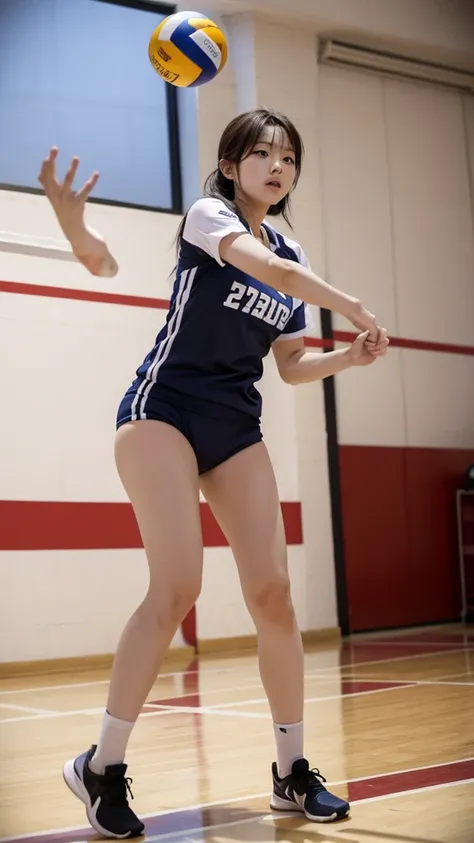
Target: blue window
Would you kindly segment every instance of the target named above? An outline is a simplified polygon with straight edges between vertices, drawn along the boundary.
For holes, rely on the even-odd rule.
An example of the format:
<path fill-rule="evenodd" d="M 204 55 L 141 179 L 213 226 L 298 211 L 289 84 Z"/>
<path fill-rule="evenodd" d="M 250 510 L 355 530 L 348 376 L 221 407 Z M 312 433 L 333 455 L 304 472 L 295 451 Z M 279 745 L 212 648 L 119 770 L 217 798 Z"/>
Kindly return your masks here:
<path fill-rule="evenodd" d="M 59 147 L 58 173 L 62 178 L 73 155 L 80 156 L 78 184 L 83 182 L 95 169 L 100 171 L 100 179 L 93 193 L 92 200 L 181 212 L 181 200 L 176 90 L 162 81 L 153 69 L 148 58 L 148 43 L 153 30 L 174 8 L 150 2 L 130 2 L 103 0 L 0 0 L 0 187 L 32 191 L 40 188 L 37 177 L 42 160 L 54 144 Z"/>

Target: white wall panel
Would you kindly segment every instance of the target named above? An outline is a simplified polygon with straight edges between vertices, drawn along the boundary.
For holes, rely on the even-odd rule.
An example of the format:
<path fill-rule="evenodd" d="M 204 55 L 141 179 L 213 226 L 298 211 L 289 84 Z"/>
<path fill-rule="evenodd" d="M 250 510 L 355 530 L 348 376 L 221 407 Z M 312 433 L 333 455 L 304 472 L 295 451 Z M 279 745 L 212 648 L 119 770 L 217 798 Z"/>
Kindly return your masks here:
<path fill-rule="evenodd" d="M 0 293 L 0 349 L 2 360 L 8 361 L 1 374 L 2 390 L 2 435 L 0 439 L 0 497 L 7 499 L 51 500 L 126 500 L 116 473 L 113 454 L 116 412 L 122 396 L 134 378 L 137 366 L 146 354 L 165 318 L 165 311 L 86 302 Z"/>
<path fill-rule="evenodd" d="M 322 67 L 320 72 L 321 144 L 321 177 L 323 188 L 323 226 L 325 237 L 328 281 L 343 290 L 360 299 L 392 333 L 397 333 L 392 251 L 392 238 L 390 212 L 390 196 L 383 111 L 383 89 L 381 79 L 372 75 Z M 334 327 L 348 331 L 352 326 L 337 314 L 334 319 Z"/>
<path fill-rule="evenodd" d="M 403 377 L 405 386 L 407 426 L 407 446 L 416 447 L 474 449 L 474 357 L 458 355 L 409 350 L 402 350 Z"/>
<path fill-rule="evenodd" d="M 48 551 L 34 551 L 0 552 L 0 662 L 31 660 L 109 654 L 114 652 L 124 625 L 145 595 L 148 583 L 148 568 L 143 550 Z M 179 645 L 184 643 L 179 630 L 173 643 Z"/>
<path fill-rule="evenodd" d="M 393 243 L 395 262 L 398 329 L 401 336 L 447 343 L 472 344 L 474 337 L 474 239 L 461 96 L 425 85 L 389 80 L 385 81 L 388 154 L 393 214 Z"/>
<path fill-rule="evenodd" d="M 337 376 L 336 381 L 338 436 L 340 444 L 351 445 L 403 447 L 407 444 L 407 437 L 405 417 L 403 373 L 401 362 L 401 349 L 391 348 L 387 357 L 380 359 L 368 367 L 356 367 Z"/>

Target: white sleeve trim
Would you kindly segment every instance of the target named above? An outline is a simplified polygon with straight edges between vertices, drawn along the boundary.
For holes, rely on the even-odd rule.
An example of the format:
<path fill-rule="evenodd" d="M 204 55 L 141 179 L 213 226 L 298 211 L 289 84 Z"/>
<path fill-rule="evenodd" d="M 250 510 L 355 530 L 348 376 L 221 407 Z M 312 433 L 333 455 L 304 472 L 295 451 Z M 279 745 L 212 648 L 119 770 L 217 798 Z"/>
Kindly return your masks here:
<path fill-rule="evenodd" d="M 229 210 L 221 200 L 212 198 L 204 198 L 196 202 L 189 211 L 183 233 L 183 239 L 207 253 L 221 266 L 225 266 L 225 262 L 220 258 L 220 243 L 223 238 L 232 233 L 249 233 L 236 214 Z"/>
<path fill-rule="evenodd" d="M 275 342 L 293 340 L 305 336 L 308 332 L 307 328 L 304 328 L 298 331 L 288 334 L 282 333 L 276 338 Z"/>
<path fill-rule="evenodd" d="M 304 308 L 305 320 L 305 324 L 304 328 L 294 332 L 290 333 L 281 333 L 274 342 L 289 340 L 293 340 L 298 338 L 303 337 L 314 330 L 314 323 L 311 311 L 309 306 L 306 302 Z"/>

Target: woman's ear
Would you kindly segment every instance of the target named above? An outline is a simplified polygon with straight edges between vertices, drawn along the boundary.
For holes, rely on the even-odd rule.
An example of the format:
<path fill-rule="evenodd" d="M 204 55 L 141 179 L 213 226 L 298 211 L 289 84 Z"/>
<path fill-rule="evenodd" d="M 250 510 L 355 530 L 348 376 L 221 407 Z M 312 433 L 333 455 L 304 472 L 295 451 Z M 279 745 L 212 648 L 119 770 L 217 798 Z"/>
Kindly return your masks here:
<path fill-rule="evenodd" d="M 234 168 L 231 162 L 224 159 L 219 160 L 219 168 L 220 172 L 224 175 L 224 177 L 230 180 L 234 180 Z"/>

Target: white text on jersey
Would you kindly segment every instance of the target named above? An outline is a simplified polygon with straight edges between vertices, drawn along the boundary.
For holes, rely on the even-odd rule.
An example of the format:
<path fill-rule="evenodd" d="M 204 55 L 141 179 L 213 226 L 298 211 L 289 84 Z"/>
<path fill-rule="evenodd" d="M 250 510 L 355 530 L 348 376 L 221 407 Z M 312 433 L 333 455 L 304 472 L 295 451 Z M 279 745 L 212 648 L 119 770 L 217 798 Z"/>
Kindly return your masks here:
<path fill-rule="evenodd" d="M 238 310 L 251 315 L 273 326 L 276 326 L 279 330 L 283 330 L 291 314 L 290 308 L 276 299 L 265 293 L 260 291 L 253 287 L 235 281 L 232 285 L 231 291 L 223 304 L 227 307 Z"/>

